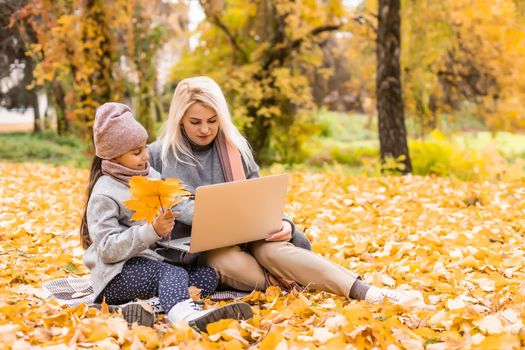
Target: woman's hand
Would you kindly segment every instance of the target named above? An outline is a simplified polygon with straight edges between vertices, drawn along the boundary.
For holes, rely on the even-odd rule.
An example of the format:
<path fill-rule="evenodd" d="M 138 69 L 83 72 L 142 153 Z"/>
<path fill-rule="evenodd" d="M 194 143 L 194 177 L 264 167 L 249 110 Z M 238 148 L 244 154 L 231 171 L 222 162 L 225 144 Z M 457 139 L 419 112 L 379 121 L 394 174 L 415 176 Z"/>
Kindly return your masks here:
<path fill-rule="evenodd" d="M 283 220 L 282 223 L 281 231 L 274 233 L 268 237 L 267 236 L 266 241 L 288 241 L 291 239 L 292 235 L 292 229 L 291 224 L 287 221 Z"/>
<path fill-rule="evenodd" d="M 159 237 L 165 236 L 169 236 L 174 226 L 175 222 L 175 218 L 178 213 L 171 212 L 171 209 L 167 209 L 162 213 L 159 214 L 154 220 L 152 224 L 154 229 L 156 233 Z"/>

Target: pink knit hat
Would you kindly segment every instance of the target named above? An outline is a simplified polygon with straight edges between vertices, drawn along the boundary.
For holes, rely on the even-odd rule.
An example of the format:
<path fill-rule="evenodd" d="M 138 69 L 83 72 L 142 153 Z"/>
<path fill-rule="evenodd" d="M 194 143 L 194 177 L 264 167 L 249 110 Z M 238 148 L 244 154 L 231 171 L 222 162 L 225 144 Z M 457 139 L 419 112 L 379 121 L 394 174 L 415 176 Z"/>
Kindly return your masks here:
<path fill-rule="evenodd" d="M 146 131 L 142 125 L 135 120 L 132 112 L 129 107 L 123 104 L 111 102 L 104 104 L 97 109 L 93 129 L 95 150 L 97 156 L 103 159 L 112 159 L 140 146 L 147 141 L 148 136 Z"/>

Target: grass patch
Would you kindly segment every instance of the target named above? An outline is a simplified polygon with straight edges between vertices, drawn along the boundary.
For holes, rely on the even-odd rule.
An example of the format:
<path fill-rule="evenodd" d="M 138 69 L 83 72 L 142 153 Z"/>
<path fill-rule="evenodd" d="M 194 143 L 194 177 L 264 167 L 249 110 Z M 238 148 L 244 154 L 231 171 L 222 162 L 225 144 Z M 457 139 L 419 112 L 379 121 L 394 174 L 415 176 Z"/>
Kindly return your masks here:
<path fill-rule="evenodd" d="M 322 109 L 317 111 L 314 118 L 321 129 L 321 133 L 320 138 L 343 142 L 352 142 L 366 140 L 377 139 L 377 121 L 375 117 L 369 122 L 365 115 L 354 113 L 346 114 L 348 113 L 333 112 Z"/>
<path fill-rule="evenodd" d="M 409 147 L 414 175 L 433 175 L 470 180 L 501 179 L 513 180 L 525 178 L 525 135 L 505 132 L 494 133 L 477 130 L 471 120 L 468 124 L 469 130 L 450 132 L 458 125 L 448 125 L 445 132 L 434 131 L 422 139 L 409 139 Z M 323 131 L 319 137 L 311 140 L 307 146 L 310 156 L 305 162 L 310 167 L 321 170 L 329 166 L 342 165 L 353 168 L 352 172 L 370 175 L 380 175 L 379 146 L 376 124 L 370 125 L 365 115 L 338 113 L 319 111 L 318 119 Z"/>
<path fill-rule="evenodd" d="M 0 160 L 12 162 L 41 162 L 55 164 L 65 164 L 84 168 L 89 166 L 89 157 L 87 156 L 88 146 L 79 139 L 72 136 L 59 136 L 54 132 L 46 131 L 39 134 L 17 132 L 17 133 L 0 134 Z"/>
<path fill-rule="evenodd" d="M 413 174 L 452 177 L 467 180 L 504 179 L 512 180 L 525 178 L 525 135 L 505 132 L 492 133 L 487 131 L 466 131 L 450 133 L 443 133 L 435 131 L 423 139 L 409 139 L 409 146 L 413 169 Z M 379 148 L 376 121 L 370 125 L 365 115 L 329 112 L 321 110 L 316 118 L 322 132 L 320 136 L 312 139 L 305 145 L 308 156 L 304 161 L 288 165 L 275 164 L 264 169 L 271 173 L 277 171 L 312 171 L 321 172 L 334 170 L 351 174 L 380 175 Z M 71 136 L 63 137 L 49 130 L 40 134 L 20 133 L 0 134 L 0 161 L 27 162 L 33 161 L 57 164 L 66 164 L 85 168 L 89 166 L 88 145 L 76 137 Z"/>

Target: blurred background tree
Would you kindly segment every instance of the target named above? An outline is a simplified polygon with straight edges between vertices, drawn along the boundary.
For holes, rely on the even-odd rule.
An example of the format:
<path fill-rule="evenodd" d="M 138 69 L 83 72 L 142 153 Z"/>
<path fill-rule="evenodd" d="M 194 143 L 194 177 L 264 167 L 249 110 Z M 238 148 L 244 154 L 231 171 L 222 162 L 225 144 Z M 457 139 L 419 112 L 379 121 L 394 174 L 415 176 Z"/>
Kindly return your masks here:
<path fill-rule="evenodd" d="M 458 124 L 464 131 L 477 130 L 523 132 L 525 125 L 525 22 L 524 0 L 479 1 L 465 0 L 400 0 L 399 62 L 399 94 L 392 100 L 399 104 L 396 110 L 403 112 L 409 141 L 406 149 L 403 133 L 393 134 L 392 141 L 402 152 L 379 151 L 378 135 L 388 129 L 378 121 L 378 104 L 392 109 L 393 104 L 377 98 L 377 67 L 393 62 L 385 56 L 376 61 L 380 37 L 378 0 L 317 0 L 307 1 L 273 0 L 140 1 L 136 0 L 14 0 L 0 2 L 3 29 L 0 35 L 0 104 L 5 107 L 32 107 L 38 104 L 37 94 L 46 93 L 51 106 L 44 114 L 46 123 L 42 123 L 35 107 L 35 132 L 42 126 L 89 141 L 95 108 L 105 101 L 116 100 L 130 104 L 153 140 L 158 124 L 165 118 L 174 88 L 181 79 L 193 75 L 209 75 L 219 83 L 227 96 L 235 122 L 250 141 L 257 159 L 263 164 L 280 163 L 304 163 L 320 165 L 332 162 L 363 163 L 366 159 L 393 156 L 395 169 L 400 160 L 406 172 L 410 170 L 410 155 L 426 154 L 417 147 L 428 147 L 413 140 L 442 139 L 434 130 L 446 131 Z M 195 13 L 202 13 L 203 20 L 195 20 Z M 383 114 L 389 118 L 396 114 L 391 110 Z M 347 146 L 354 141 L 364 146 Z"/>
<path fill-rule="evenodd" d="M 177 5 L 165 4 L 159 0 L 150 2 L 115 0 L 110 1 L 94 0 L 55 1 L 45 0 L 31 0 L 14 15 L 15 21 L 22 21 L 28 24 L 37 37 L 36 43 L 28 45 L 28 50 L 36 65 L 34 72 L 35 80 L 34 85 L 45 88 L 56 113 L 58 134 L 74 133 L 89 141 L 91 133 L 95 109 L 105 101 L 116 101 L 129 100 L 136 112 L 137 117 L 154 138 L 153 126 L 159 112 L 157 87 L 156 54 L 169 35 L 183 32 L 185 28 L 177 28 L 178 32 L 163 17 L 168 17 Z M 185 23 L 176 21 L 177 26 Z"/>
<path fill-rule="evenodd" d="M 401 45 L 400 33 L 401 29 L 400 0 L 379 0 L 378 7 L 378 20 L 376 57 L 377 65 L 376 89 L 378 117 L 378 125 L 381 161 L 384 163 L 390 158 L 397 160 L 402 164 L 395 172 L 410 173 L 412 169 L 408 148 L 405 121 L 400 67 Z"/>
<path fill-rule="evenodd" d="M 233 117 L 250 141 L 258 162 L 293 162 L 303 160 L 303 143 L 318 130 L 310 113 L 322 99 L 333 91 L 338 92 L 338 82 L 330 81 L 337 63 L 345 70 L 346 65 L 340 65 L 342 53 L 335 50 L 334 33 L 343 29 L 345 14 L 341 1 L 316 1 L 300 2 L 276 0 L 226 2 L 209 0 L 201 2 L 208 19 L 199 27 L 200 36 L 198 45 L 194 50 L 187 52 L 173 70 L 172 77 L 174 82 L 191 75 L 208 75 L 215 79 L 229 97 Z M 343 85 L 346 81 L 340 81 L 339 86 Z"/>
<path fill-rule="evenodd" d="M 37 42 L 36 34 L 28 24 L 27 22 L 20 22 L 15 26 L 13 22 L 13 15 L 22 9 L 27 4 L 27 0 L 4 1 L 0 7 L 0 38 L 0 81 L 2 81 L 5 88 L 0 89 L 0 106 L 7 108 L 32 108 L 34 112 L 34 132 L 40 132 L 40 110 L 38 102 L 37 89 L 30 89 L 26 87 L 31 84 L 34 78 L 33 73 L 33 60 L 24 53 L 30 44 Z"/>

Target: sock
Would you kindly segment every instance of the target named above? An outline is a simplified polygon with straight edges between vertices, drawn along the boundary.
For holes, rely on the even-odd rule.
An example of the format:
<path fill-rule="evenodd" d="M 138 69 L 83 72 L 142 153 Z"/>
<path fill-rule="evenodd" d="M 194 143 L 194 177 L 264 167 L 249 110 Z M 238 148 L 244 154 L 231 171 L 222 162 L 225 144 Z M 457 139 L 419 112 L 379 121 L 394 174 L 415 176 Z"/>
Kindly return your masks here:
<path fill-rule="evenodd" d="M 362 300 L 364 300 L 367 293 L 370 288 L 370 286 L 366 284 L 366 283 L 359 279 L 357 279 L 352 286 L 349 293 L 349 297 L 353 299 Z"/>
<path fill-rule="evenodd" d="M 364 300 L 370 303 L 378 303 L 382 302 L 384 298 L 383 291 L 383 290 L 375 286 L 370 286 L 365 296 Z"/>

